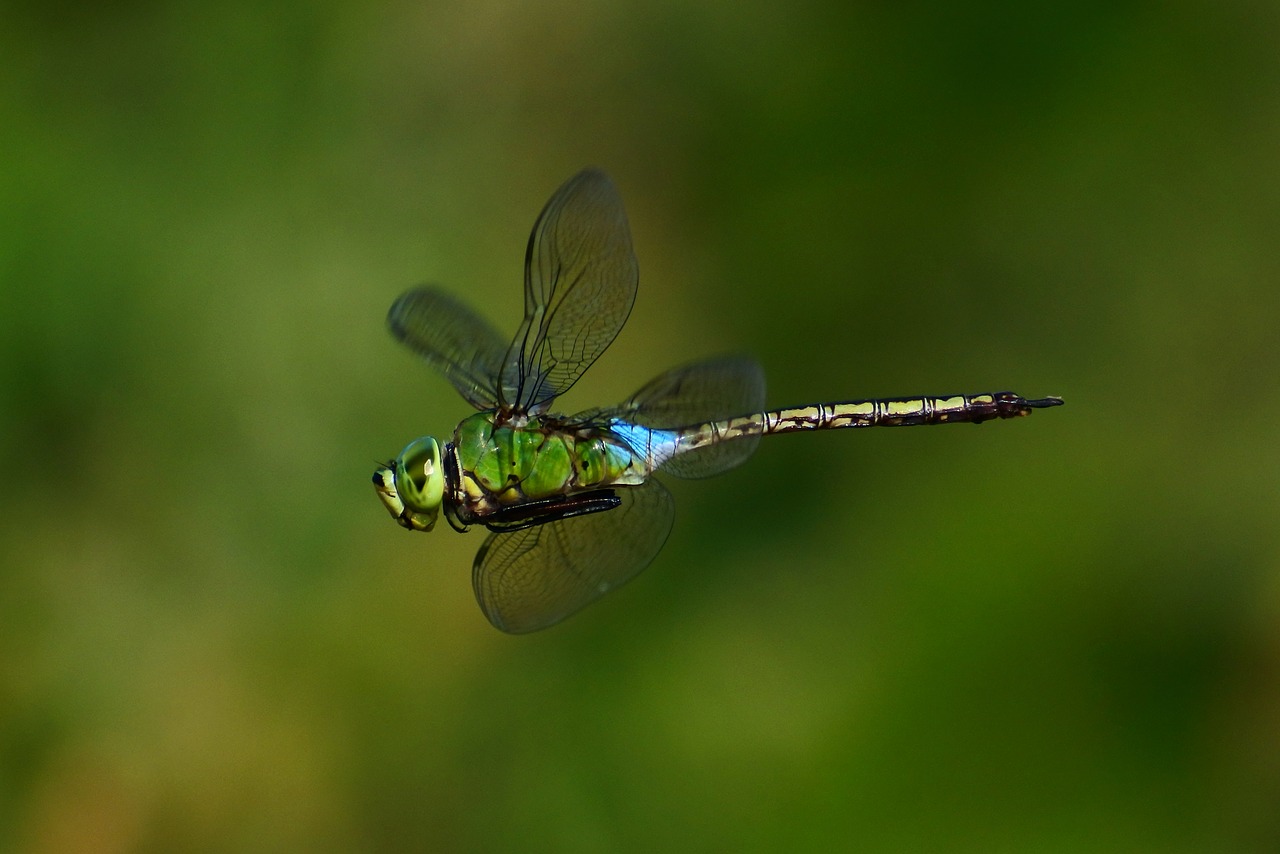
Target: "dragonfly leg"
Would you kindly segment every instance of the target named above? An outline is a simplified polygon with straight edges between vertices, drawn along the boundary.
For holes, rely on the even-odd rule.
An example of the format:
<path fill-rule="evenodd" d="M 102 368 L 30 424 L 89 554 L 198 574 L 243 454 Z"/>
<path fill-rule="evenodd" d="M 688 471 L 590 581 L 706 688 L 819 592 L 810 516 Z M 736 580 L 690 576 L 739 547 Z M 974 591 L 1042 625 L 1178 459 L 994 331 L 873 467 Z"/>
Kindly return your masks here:
<path fill-rule="evenodd" d="M 550 522 L 614 509 L 621 505 L 622 500 L 613 489 L 603 489 L 570 496 L 528 501 L 512 507 L 503 508 L 479 521 L 488 529 L 495 532 L 509 532 L 544 524 Z"/>

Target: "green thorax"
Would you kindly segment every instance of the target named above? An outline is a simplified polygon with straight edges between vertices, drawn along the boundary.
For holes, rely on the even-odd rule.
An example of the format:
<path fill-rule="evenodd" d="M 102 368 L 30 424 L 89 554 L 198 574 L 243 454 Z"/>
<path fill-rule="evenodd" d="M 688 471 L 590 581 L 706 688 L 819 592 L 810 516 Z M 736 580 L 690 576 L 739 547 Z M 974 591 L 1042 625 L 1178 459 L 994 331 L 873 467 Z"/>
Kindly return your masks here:
<path fill-rule="evenodd" d="M 460 498 L 480 513 L 530 500 L 551 498 L 614 485 L 637 485 L 643 483 L 649 470 L 618 437 L 601 428 L 565 424 L 549 417 L 509 420 L 495 427 L 496 412 L 482 412 L 462 420 L 455 433 L 453 442 L 458 468 Z"/>

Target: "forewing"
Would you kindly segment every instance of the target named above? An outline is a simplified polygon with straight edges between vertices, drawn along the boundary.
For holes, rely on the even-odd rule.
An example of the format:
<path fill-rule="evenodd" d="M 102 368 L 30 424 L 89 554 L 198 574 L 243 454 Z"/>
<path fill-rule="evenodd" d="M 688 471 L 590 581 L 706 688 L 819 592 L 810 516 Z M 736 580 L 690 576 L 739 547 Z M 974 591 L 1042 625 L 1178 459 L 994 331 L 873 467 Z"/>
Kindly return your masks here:
<path fill-rule="evenodd" d="M 617 489 L 623 503 L 614 509 L 553 522 L 508 533 L 491 533 L 477 554 L 473 569 L 473 587 L 482 611 L 494 626 L 509 633 L 526 633 L 552 626 L 630 580 L 646 567 L 660 551 L 670 531 L 675 511 L 669 491 L 653 478 L 642 485 Z"/>
<path fill-rule="evenodd" d="M 765 399 L 765 376 L 759 364 L 751 358 L 730 356 L 711 359 L 675 368 L 658 376 L 617 407 L 585 413 L 574 420 L 601 422 L 616 418 L 628 423 L 665 430 L 687 427 L 762 412 Z M 659 470 L 684 478 L 699 478 L 714 475 L 741 464 L 755 451 L 760 439 L 759 435 L 734 438 L 677 455 L 663 464 Z"/>
<path fill-rule="evenodd" d="M 388 313 L 387 322 L 392 335 L 417 353 L 446 377 L 469 403 L 481 410 L 495 408 L 499 399 L 497 388 L 507 347 L 492 326 L 461 302 L 434 286 L 411 289 L 398 298 Z"/>
<path fill-rule="evenodd" d="M 511 346 L 504 386 L 516 388 L 515 401 L 505 401 L 524 411 L 535 411 L 572 386 L 618 335 L 632 308 L 638 283 L 638 267 L 621 198 L 608 176 L 597 170 L 584 170 L 559 187 L 536 221 L 527 249 L 525 279 L 525 317 Z"/>

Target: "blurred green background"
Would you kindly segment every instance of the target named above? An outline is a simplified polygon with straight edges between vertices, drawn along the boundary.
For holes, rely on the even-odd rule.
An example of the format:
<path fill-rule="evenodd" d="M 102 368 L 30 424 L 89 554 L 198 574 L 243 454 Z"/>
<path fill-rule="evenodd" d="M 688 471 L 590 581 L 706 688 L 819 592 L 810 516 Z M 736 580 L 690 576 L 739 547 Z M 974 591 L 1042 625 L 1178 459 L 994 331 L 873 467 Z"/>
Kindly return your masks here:
<path fill-rule="evenodd" d="M 0 42 L 0 850 L 41 852 L 530 850 L 1271 851 L 1280 846 L 1280 539 L 1277 529 L 1280 399 L 1280 7 L 1265 3 L 902 4 L 778 3 L 160 3 L 5 3 Z M 986 427 L 826 434 L 768 440 L 745 467 L 707 482 L 671 482 L 679 518 L 664 553 L 636 582 L 550 632 L 514 639 L 490 628 L 473 601 L 468 570 L 482 533 L 410 535 L 389 521 L 368 483 L 374 465 L 422 433 L 445 434 L 469 410 L 453 389 L 386 335 L 385 309 L 410 284 L 440 281 L 514 331 L 525 242 L 537 211 L 560 182 L 589 163 L 608 169 L 626 201 L 641 265 L 640 297 L 623 336 L 564 401 L 567 411 L 617 401 L 664 367 L 717 352 L 753 352 L 768 370 L 771 403 L 1000 389 L 1065 396 L 1066 407 Z"/>

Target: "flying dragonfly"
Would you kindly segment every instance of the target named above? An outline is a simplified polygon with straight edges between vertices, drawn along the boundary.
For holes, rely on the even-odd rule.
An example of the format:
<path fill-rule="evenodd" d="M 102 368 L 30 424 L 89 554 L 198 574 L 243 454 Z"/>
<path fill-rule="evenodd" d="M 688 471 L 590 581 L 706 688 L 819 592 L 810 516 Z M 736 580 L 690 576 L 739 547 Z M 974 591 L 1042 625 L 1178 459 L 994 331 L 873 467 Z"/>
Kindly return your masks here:
<path fill-rule="evenodd" d="M 430 532 L 442 514 L 455 531 L 482 524 L 490 532 L 476 555 L 471 576 L 476 597 L 489 622 L 505 632 L 524 633 L 550 627 L 632 579 L 654 559 L 667 539 L 674 517 L 673 498 L 654 473 L 694 479 L 718 474 L 745 462 L 764 435 L 813 430 L 957 423 L 1020 417 L 1064 402 L 1058 397 L 1028 399 L 1009 391 L 825 403 L 764 410 L 765 380 L 760 366 L 750 358 L 720 357 L 665 371 L 619 405 L 563 416 L 550 411 L 556 399 L 570 388 L 618 336 L 632 308 L 638 285 L 638 267 L 621 198 L 608 176 L 590 168 L 569 179 L 553 195 L 536 220 L 525 254 L 524 318 L 510 343 L 470 308 L 437 287 L 414 288 L 396 299 L 386 319 L 392 335 L 441 372 L 478 412 L 460 421 L 450 442 L 424 437 L 413 440 L 398 456 L 377 468 L 372 479 L 379 498 L 400 526 Z"/>

